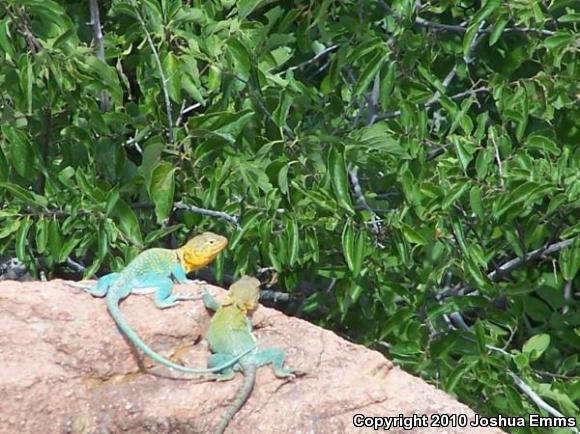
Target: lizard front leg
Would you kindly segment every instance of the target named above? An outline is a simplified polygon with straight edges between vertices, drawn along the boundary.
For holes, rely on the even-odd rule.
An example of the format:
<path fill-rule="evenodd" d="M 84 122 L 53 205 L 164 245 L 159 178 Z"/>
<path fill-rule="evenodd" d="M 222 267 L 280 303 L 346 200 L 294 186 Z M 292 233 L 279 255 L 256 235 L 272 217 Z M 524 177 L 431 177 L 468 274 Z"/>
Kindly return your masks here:
<path fill-rule="evenodd" d="M 209 309 L 213 311 L 217 311 L 221 306 L 221 305 L 206 289 L 203 294 L 202 297 L 203 302 L 206 308 Z"/>
<path fill-rule="evenodd" d="M 198 284 L 200 285 L 206 282 L 199 280 L 192 280 L 187 278 L 186 273 L 184 269 L 181 264 L 176 264 L 171 271 L 171 273 L 176 281 L 181 284 Z M 201 298 L 201 296 L 197 296 L 181 294 L 175 294 L 176 300 L 197 300 Z"/>

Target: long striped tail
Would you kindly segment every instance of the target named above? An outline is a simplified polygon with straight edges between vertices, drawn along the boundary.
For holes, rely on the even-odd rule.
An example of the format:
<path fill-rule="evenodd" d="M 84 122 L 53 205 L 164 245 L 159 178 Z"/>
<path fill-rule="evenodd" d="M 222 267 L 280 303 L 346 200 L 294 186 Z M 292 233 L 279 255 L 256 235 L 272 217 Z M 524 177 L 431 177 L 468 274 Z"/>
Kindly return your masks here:
<path fill-rule="evenodd" d="M 116 323 L 119 329 L 132 341 L 134 345 L 155 361 L 169 368 L 187 373 L 200 374 L 206 374 L 219 372 L 232 366 L 242 357 L 254 349 L 255 346 L 251 348 L 242 354 L 222 365 L 205 369 L 199 369 L 186 367 L 175 363 L 170 360 L 165 358 L 150 348 L 130 327 L 124 318 L 119 307 L 119 301 L 113 297 L 107 296 L 106 300 L 109 311 Z"/>
<path fill-rule="evenodd" d="M 236 413 L 237 413 L 247 400 L 253 389 L 255 382 L 257 369 L 257 365 L 253 362 L 248 364 L 244 364 L 244 381 L 234 400 L 222 416 L 219 423 L 216 428 L 215 434 L 223 434 Z"/>

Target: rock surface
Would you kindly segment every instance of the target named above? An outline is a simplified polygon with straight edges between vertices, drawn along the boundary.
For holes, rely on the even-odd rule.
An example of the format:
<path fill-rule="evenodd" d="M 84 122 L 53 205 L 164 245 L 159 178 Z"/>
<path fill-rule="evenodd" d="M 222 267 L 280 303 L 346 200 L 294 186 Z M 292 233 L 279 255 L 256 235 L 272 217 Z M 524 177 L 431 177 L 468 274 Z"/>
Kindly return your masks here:
<path fill-rule="evenodd" d="M 231 382 L 216 383 L 195 379 L 154 365 L 133 348 L 119 333 L 107 312 L 104 301 L 55 280 L 48 282 L 0 282 L 0 397 L 0 433 L 210 433 L 241 384 L 241 375 Z M 363 433 L 376 432 L 371 428 L 353 426 L 353 415 L 382 416 L 449 414 L 473 416 L 473 412 L 444 393 L 395 367 L 379 353 L 345 341 L 334 334 L 298 319 L 289 318 L 274 310 L 260 306 L 253 318 L 261 347 L 277 346 L 286 350 L 288 365 L 306 371 L 306 375 L 289 382 L 276 379 L 269 368 L 259 369 L 253 394 L 229 426 L 227 433 Z M 202 333 L 210 319 L 200 301 L 190 302 L 162 311 L 156 308 L 149 297 L 134 295 L 123 301 L 122 308 L 130 324 L 152 348 L 175 361 L 189 366 L 204 367 L 208 352 Z M 427 427 L 412 430 L 419 433 L 503 432 L 495 429 Z M 178 292 L 199 291 L 194 285 L 183 285 Z M 393 433 L 409 433 L 400 427 L 389 429 Z M 211 293 L 219 295 L 224 291 L 211 286 Z"/>

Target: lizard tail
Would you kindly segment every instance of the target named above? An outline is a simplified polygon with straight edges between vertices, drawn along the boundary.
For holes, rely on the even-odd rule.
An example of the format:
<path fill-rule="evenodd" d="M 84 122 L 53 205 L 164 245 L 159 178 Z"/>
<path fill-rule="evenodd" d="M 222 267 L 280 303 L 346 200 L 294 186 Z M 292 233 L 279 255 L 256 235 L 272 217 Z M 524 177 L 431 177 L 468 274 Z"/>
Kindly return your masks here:
<path fill-rule="evenodd" d="M 242 357 L 254 349 L 255 346 L 250 349 L 239 356 L 219 366 L 205 369 L 199 369 L 186 367 L 175 363 L 152 350 L 130 327 L 124 318 L 119 307 L 119 301 L 107 296 L 106 300 L 109 311 L 116 323 L 119 329 L 131 340 L 134 345 L 155 361 L 169 368 L 187 373 L 200 374 L 207 374 L 219 372 L 232 366 Z"/>
<path fill-rule="evenodd" d="M 244 364 L 244 381 L 234 400 L 222 416 L 215 430 L 215 434 L 223 434 L 236 413 L 237 413 L 247 400 L 251 393 L 254 387 L 257 369 L 257 366 L 254 362 L 249 364 Z"/>

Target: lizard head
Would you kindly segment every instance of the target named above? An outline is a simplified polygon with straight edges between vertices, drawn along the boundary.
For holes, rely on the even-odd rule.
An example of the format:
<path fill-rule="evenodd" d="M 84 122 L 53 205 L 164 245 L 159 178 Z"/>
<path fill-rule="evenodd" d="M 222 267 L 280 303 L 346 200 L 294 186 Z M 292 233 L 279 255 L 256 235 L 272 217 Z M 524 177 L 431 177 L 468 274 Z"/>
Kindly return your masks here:
<path fill-rule="evenodd" d="M 235 305 L 246 313 L 257 308 L 260 294 L 260 286 L 261 284 L 259 280 L 250 276 L 244 275 L 237 281 L 230 285 L 228 293 L 229 300 Z"/>
<path fill-rule="evenodd" d="M 205 232 L 195 236 L 177 251 L 182 265 L 188 273 L 204 267 L 213 261 L 220 252 L 225 249 L 228 243 L 227 238 L 211 232 Z"/>

